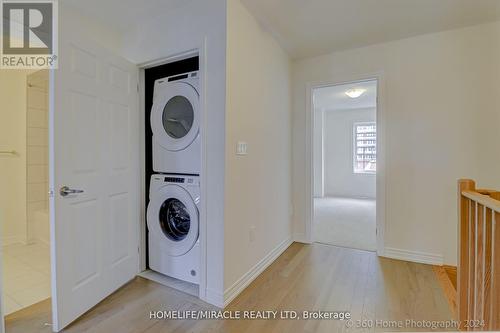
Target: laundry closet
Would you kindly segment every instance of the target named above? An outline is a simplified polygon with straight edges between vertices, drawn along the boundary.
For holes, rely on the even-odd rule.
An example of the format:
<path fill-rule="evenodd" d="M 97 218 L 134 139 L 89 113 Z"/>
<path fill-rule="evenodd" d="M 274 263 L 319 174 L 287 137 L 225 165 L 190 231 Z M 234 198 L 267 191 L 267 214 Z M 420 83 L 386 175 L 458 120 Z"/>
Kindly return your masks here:
<path fill-rule="evenodd" d="M 155 281 L 197 296 L 200 278 L 199 207 L 202 199 L 200 193 L 201 148 L 200 137 L 200 120 L 201 116 L 200 95 L 199 57 L 195 56 L 153 67 L 144 70 L 145 156 L 144 160 L 146 189 L 145 193 L 146 213 L 146 270 L 140 275 Z"/>

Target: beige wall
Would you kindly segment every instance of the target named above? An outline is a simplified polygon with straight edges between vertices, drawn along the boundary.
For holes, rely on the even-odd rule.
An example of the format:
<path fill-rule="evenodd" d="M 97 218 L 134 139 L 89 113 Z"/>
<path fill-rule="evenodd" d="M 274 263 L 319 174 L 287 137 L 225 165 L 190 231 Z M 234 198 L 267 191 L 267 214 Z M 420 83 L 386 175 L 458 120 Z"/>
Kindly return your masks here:
<path fill-rule="evenodd" d="M 225 242 L 225 264 L 224 285 L 227 291 L 240 278 L 281 244 L 291 238 L 290 206 L 291 198 L 291 158 L 290 67 L 289 57 L 269 34 L 263 30 L 239 0 L 228 0 L 227 80 L 226 133 L 225 220 L 224 224 Z M 237 141 L 248 142 L 248 156 L 236 156 Z M 255 235 L 251 241 L 251 232 Z"/>
<path fill-rule="evenodd" d="M 26 122 L 26 85 L 27 75 L 32 72 L 25 70 L 0 70 L 0 150 L 14 150 L 18 153 L 14 155 L 0 154 L 0 222 L 2 226 L 2 244 L 26 241 Z"/>
<path fill-rule="evenodd" d="M 26 153 L 27 169 L 27 233 L 28 241 L 40 240 L 46 243 L 49 243 L 48 194 L 49 187 L 48 182 L 48 78 L 49 80 L 48 70 L 41 70 L 28 76 L 27 101 L 27 149 Z"/>
<path fill-rule="evenodd" d="M 306 163 L 305 129 L 306 82 L 327 81 L 378 72 L 382 73 L 385 107 L 383 111 L 386 122 L 386 216 L 385 247 L 443 257 L 446 264 L 456 264 L 457 247 L 456 180 L 462 177 L 473 177 L 486 187 L 500 187 L 498 167 L 499 163 L 498 146 L 499 102 L 499 64 L 500 22 L 440 33 L 426 35 L 322 56 L 295 62 L 293 68 L 293 139 L 294 231 L 298 239 L 304 236 L 306 215 L 305 209 Z"/>

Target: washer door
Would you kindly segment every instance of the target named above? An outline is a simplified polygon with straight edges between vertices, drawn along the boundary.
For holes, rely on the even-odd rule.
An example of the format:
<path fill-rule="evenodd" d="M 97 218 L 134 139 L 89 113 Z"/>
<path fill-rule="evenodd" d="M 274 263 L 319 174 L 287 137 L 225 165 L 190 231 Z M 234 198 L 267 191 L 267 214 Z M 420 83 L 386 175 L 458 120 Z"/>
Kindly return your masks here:
<path fill-rule="evenodd" d="M 154 194 L 148 206 L 147 217 L 147 223 L 149 232 L 166 244 L 167 251 L 168 255 L 175 256 L 179 256 L 188 252 L 197 243 L 199 228 L 198 210 L 194 201 L 187 191 L 181 187 L 176 185 L 166 185 Z"/>
<path fill-rule="evenodd" d="M 162 147 L 170 151 L 179 151 L 184 149 L 191 144 L 199 133 L 199 96 L 195 88 L 188 84 L 183 82 L 170 82 L 163 92 L 158 94 L 158 98 L 154 101 L 151 114 L 151 126 L 155 139 Z"/>

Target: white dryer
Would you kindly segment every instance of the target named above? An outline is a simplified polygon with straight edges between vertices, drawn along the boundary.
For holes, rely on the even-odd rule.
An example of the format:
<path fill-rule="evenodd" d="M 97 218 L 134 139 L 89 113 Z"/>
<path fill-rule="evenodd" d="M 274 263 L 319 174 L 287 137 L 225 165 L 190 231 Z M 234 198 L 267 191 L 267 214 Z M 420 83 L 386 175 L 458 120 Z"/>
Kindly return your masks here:
<path fill-rule="evenodd" d="M 201 166 L 200 123 L 200 100 L 198 71 L 161 79 L 155 81 L 154 89 L 153 104 L 150 117 L 150 121 L 153 134 L 153 168 L 155 172 L 199 175 Z"/>
<path fill-rule="evenodd" d="M 149 267 L 153 270 L 168 276 L 193 283 L 199 284 L 200 253 L 198 236 L 199 232 L 199 217 L 200 191 L 199 176 L 183 176 L 162 174 L 152 176 L 150 186 L 150 201 L 148 205 L 147 212 Z"/>

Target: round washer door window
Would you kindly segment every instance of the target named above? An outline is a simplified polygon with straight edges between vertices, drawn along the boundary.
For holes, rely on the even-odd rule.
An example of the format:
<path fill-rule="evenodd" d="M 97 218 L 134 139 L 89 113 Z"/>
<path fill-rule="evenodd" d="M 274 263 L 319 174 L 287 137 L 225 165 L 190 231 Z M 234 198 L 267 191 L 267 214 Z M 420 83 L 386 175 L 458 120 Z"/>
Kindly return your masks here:
<path fill-rule="evenodd" d="M 198 240 L 199 224 L 199 216 L 198 209 L 194 200 L 188 192 L 183 188 L 177 185 L 170 184 L 160 188 L 152 194 L 147 209 L 147 223 L 149 235 L 162 244 L 162 251 L 171 256 L 179 256 L 184 254 L 191 250 Z"/>
<path fill-rule="evenodd" d="M 171 137 L 175 139 L 180 139 L 186 136 L 190 131 L 192 127 L 194 119 L 194 110 L 193 106 L 187 98 L 183 96 L 173 96 L 166 104 L 163 110 L 163 126 L 166 133 Z"/>
<path fill-rule="evenodd" d="M 170 239 L 170 240 L 178 242 L 184 240 L 187 236 L 191 227 L 191 217 L 186 207 L 182 202 L 175 198 L 169 198 L 162 205 L 159 212 L 159 222 L 164 235 Z"/>

